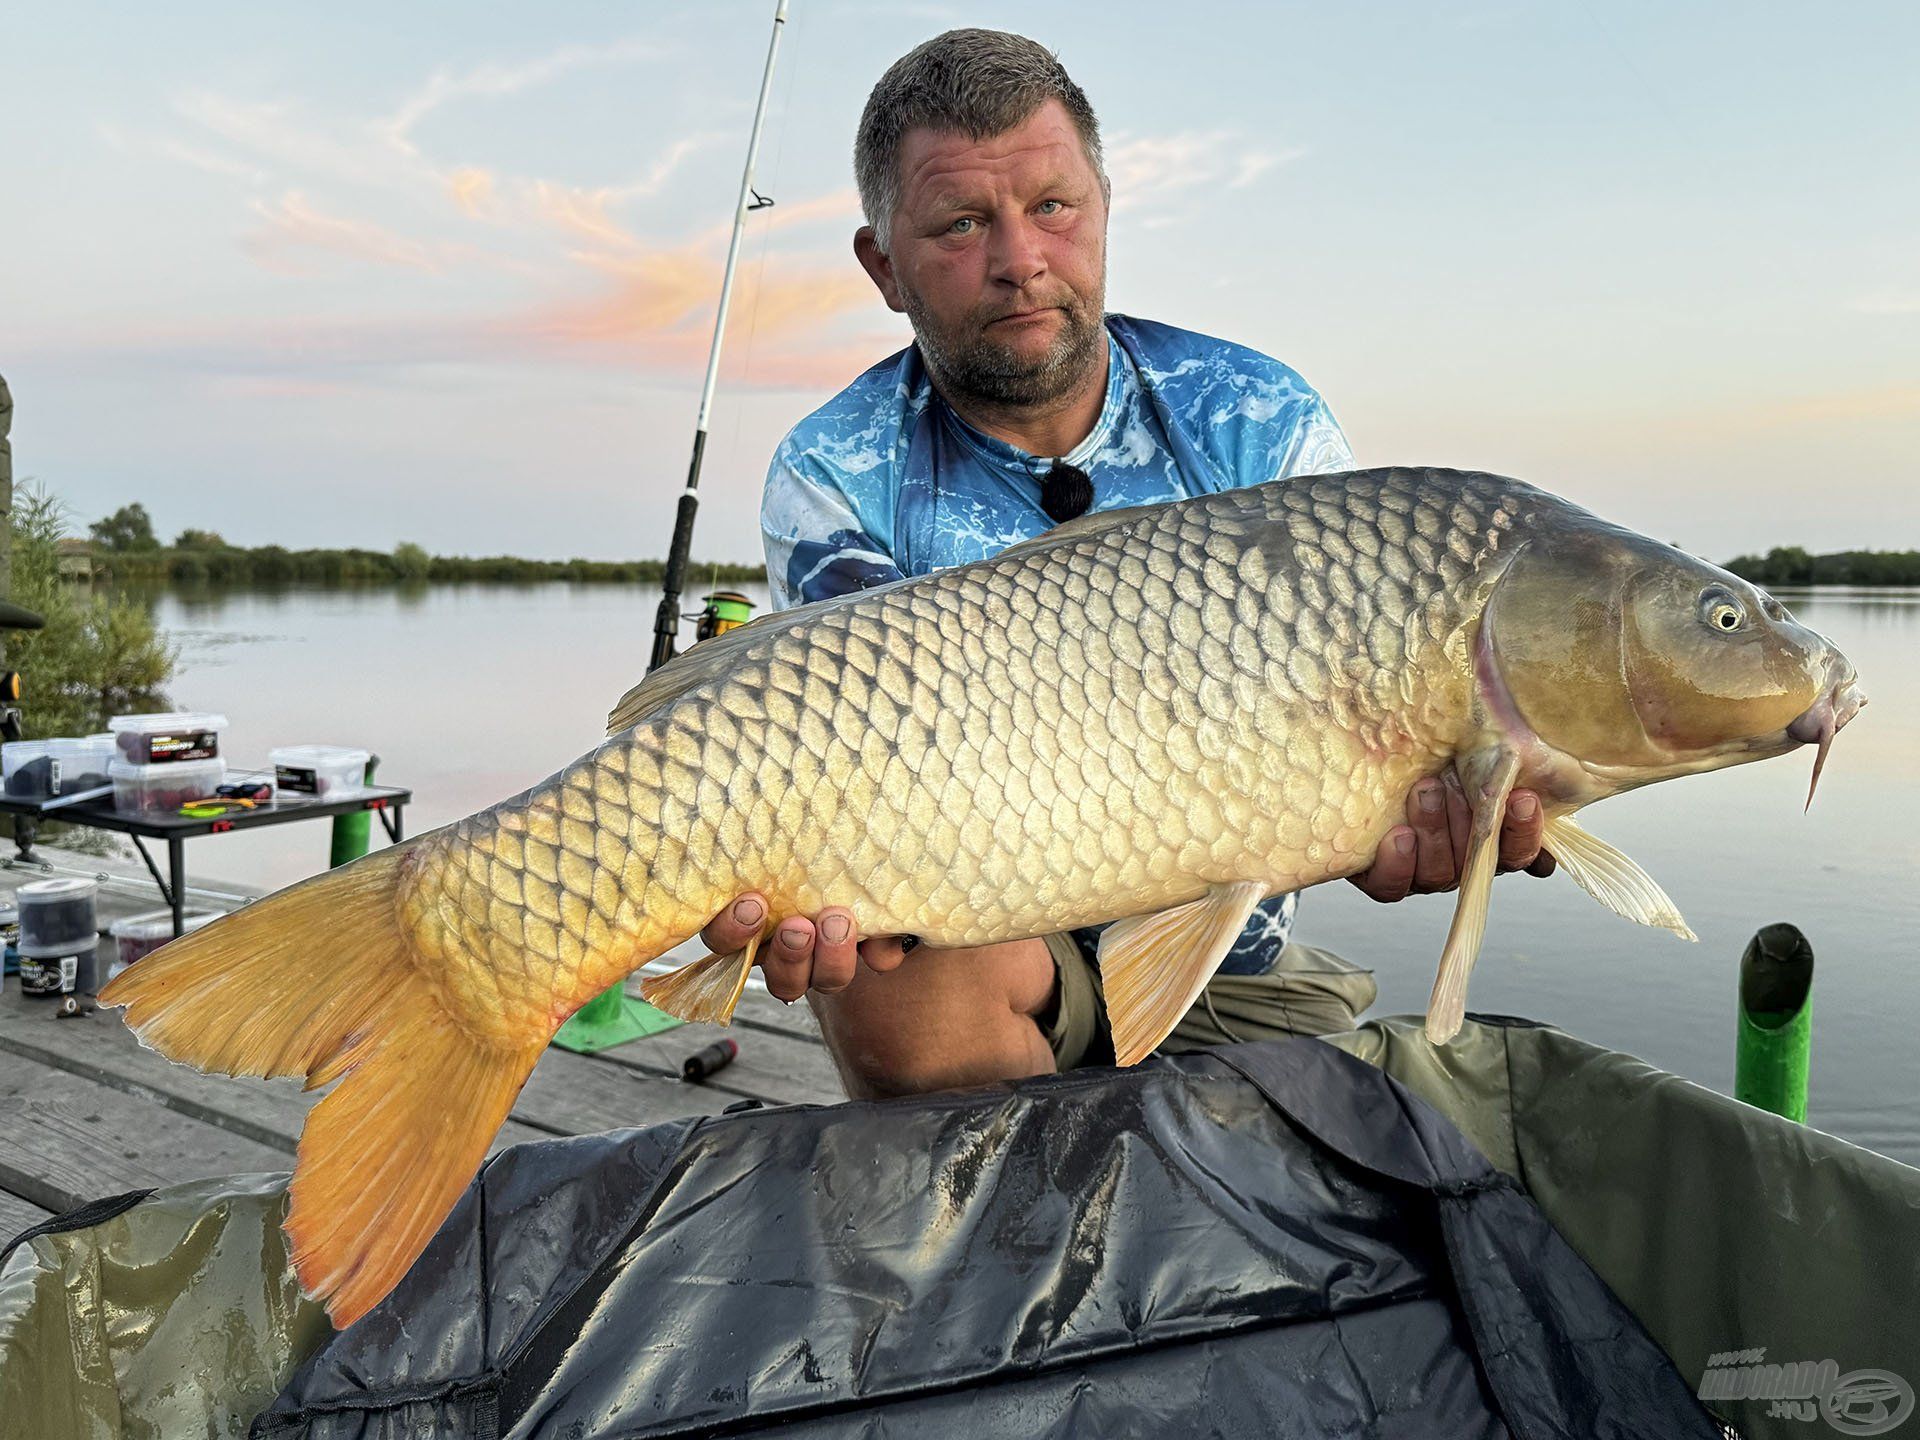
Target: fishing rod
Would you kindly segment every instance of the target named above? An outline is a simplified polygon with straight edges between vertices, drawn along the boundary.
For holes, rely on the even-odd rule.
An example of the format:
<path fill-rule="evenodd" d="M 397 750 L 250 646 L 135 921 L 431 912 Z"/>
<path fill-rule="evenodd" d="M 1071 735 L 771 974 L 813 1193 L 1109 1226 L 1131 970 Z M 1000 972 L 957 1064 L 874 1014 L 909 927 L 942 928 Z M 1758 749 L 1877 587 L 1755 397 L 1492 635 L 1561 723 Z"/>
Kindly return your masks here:
<path fill-rule="evenodd" d="M 754 171 L 772 84 L 775 63 L 789 0 L 778 1 L 734 219 L 703 390 L 699 406 L 688 479 L 678 501 L 676 521 L 663 581 L 664 591 L 657 614 L 654 643 L 648 667 L 649 673 L 675 656 L 680 619 L 678 606 L 685 579 L 692 531 L 698 503 L 697 491 L 737 262 L 748 213 L 774 204 L 753 189 Z"/>
<path fill-rule="evenodd" d="M 680 595 L 685 585 L 691 536 L 698 505 L 697 491 L 732 291 L 746 219 L 750 212 L 770 207 L 774 202 L 753 189 L 755 167 L 769 100 L 777 53 L 788 10 L 788 0 L 778 0 L 732 228 L 686 485 L 679 498 L 674 532 L 667 560 L 648 673 L 674 658 L 677 647 Z M 578 1009 L 554 1036 L 553 1044 L 578 1053 L 595 1053 L 643 1036 L 675 1023 L 644 1003 L 625 994 L 623 983 L 617 982 Z M 744 597 L 725 591 L 711 596 L 697 635 L 700 640 L 744 621 L 752 603 Z M 696 1081 L 731 1061 L 738 1048 L 722 1056 L 711 1047 L 690 1061 L 685 1078 Z"/>

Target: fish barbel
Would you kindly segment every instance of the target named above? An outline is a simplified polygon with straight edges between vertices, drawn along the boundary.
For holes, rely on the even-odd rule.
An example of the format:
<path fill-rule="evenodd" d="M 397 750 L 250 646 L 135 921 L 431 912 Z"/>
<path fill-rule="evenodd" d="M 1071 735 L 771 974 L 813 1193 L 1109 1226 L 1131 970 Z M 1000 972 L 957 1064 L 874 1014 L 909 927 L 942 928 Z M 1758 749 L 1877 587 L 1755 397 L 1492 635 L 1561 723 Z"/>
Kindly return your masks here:
<path fill-rule="evenodd" d="M 287 1227 L 300 1280 L 343 1326 L 377 1302 L 403 1274 L 460 1195 L 555 1029 L 585 1001 L 694 934 L 739 891 L 765 892 L 775 916 L 849 906 L 867 934 L 915 933 L 934 946 L 976 946 L 1107 922 L 1099 959 L 1119 1063 L 1135 1063 L 1171 1032 L 1261 898 L 1365 870 L 1422 777 L 1457 780 L 1473 808 L 1471 838 L 1427 1023 L 1437 1042 L 1457 1031 L 1484 922 L 1506 796 L 1518 784 L 1541 793 L 1548 849 L 1579 884 L 1620 914 L 1690 935 L 1672 902 L 1635 864 L 1573 823 L 1574 810 L 1632 786 L 1826 743 L 1864 702 L 1845 657 L 1747 582 L 1520 482 L 1482 474 L 1396 469 L 1278 481 L 1161 506 L 1091 514 L 986 560 L 763 618 L 701 645 L 628 692 L 603 744 L 540 785 L 464 820 L 246 907 L 129 968 L 101 994 L 154 1049 L 207 1070 L 341 1083 L 312 1109 L 300 1143 Z M 646 981 L 648 999 L 688 1020 L 726 1020 L 752 963 L 753 946 Z"/>

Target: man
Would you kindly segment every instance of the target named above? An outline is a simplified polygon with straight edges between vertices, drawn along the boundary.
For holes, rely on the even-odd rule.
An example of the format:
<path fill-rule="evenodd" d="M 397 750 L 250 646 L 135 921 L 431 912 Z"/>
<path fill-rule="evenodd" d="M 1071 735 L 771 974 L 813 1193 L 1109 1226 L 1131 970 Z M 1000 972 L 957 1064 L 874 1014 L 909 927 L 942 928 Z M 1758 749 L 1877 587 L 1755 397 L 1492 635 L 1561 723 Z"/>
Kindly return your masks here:
<path fill-rule="evenodd" d="M 854 252 L 891 309 L 909 316 L 916 344 L 874 367 L 788 435 L 769 472 L 762 514 L 771 589 L 783 607 L 983 558 L 1081 512 L 1173 500 L 1284 476 L 1354 469 L 1346 440 L 1320 396 L 1283 364 L 1241 346 L 1104 311 L 1108 185 L 1096 120 L 1084 94 L 1043 46 L 1016 35 L 960 29 L 923 44 L 891 67 L 873 90 L 861 119 L 854 161 L 865 217 Z M 916 949 L 913 937 L 861 937 L 857 917 L 837 908 L 809 917 L 769 916 L 764 896 L 746 894 L 702 933 L 719 954 L 774 926 L 759 954 L 770 992 L 788 1001 L 807 995 L 852 1095 L 896 1094 L 1015 1077 L 1110 1059 L 1088 932 L 963 950 Z M 1286 943 L 1296 904 L 1294 895 L 1270 898 L 1255 914 L 1177 1039 L 1197 1042 L 1346 1027 L 1374 996 L 1370 977 L 1334 957 Z M 1454 886 L 1468 828 L 1464 802 L 1437 782 L 1423 783 L 1358 886 L 1381 901 Z M 1536 797 L 1516 791 L 1502 838 L 1502 867 L 1547 869 Z"/>

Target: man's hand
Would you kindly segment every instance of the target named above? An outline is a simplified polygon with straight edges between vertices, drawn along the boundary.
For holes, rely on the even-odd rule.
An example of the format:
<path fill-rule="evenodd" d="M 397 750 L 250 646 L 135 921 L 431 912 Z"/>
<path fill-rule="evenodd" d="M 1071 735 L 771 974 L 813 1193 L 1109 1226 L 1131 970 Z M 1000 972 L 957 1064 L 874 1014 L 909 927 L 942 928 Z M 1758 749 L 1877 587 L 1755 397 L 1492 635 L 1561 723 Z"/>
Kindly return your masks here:
<path fill-rule="evenodd" d="M 1410 894 L 1453 890 L 1459 882 L 1471 827 L 1471 815 L 1463 793 L 1435 778 L 1417 784 L 1406 800 L 1407 825 L 1395 827 L 1383 840 L 1371 869 L 1348 878 L 1375 901 L 1394 902 Z M 1538 877 L 1552 874 L 1556 866 L 1552 855 L 1541 847 L 1544 822 L 1536 793 L 1516 788 L 1509 797 L 1499 841 L 1499 871 L 1524 870 Z"/>
<path fill-rule="evenodd" d="M 880 974 L 896 969 L 913 946 L 902 936 L 861 939 L 852 913 L 843 907 L 826 907 L 814 917 L 784 917 L 756 953 L 756 962 L 763 970 L 769 992 L 785 1002 L 799 999 L 809 991 L 831 995 L 849 987 L 861 962 Z M 739 950 L 765 928 L 768 909 L 765 897 L 757 892 L 742 893 L 701 932 L 702 941 L 716 954 L 725 955 Z"/>

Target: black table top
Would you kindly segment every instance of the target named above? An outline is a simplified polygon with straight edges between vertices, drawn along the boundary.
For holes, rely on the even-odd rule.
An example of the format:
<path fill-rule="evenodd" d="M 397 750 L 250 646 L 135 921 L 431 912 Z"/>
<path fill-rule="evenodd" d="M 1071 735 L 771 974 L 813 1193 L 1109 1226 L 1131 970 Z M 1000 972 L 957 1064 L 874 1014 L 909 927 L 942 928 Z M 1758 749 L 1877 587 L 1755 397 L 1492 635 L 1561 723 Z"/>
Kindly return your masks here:
<path fill-rule="evenodd" d="M 45 800 L 0 796 L 0 814 L 24 815 L 161 840 L 180 839 L 357 812 L 402 807 L 412 799 L 410 788 L 374 785 L 339 799 L 283 798 L 248 809 L 236 808 L 212 817 L 183 816 L 176 813 L 122 814 L 115 809 L 111 795 L 47 810 Z"/>

